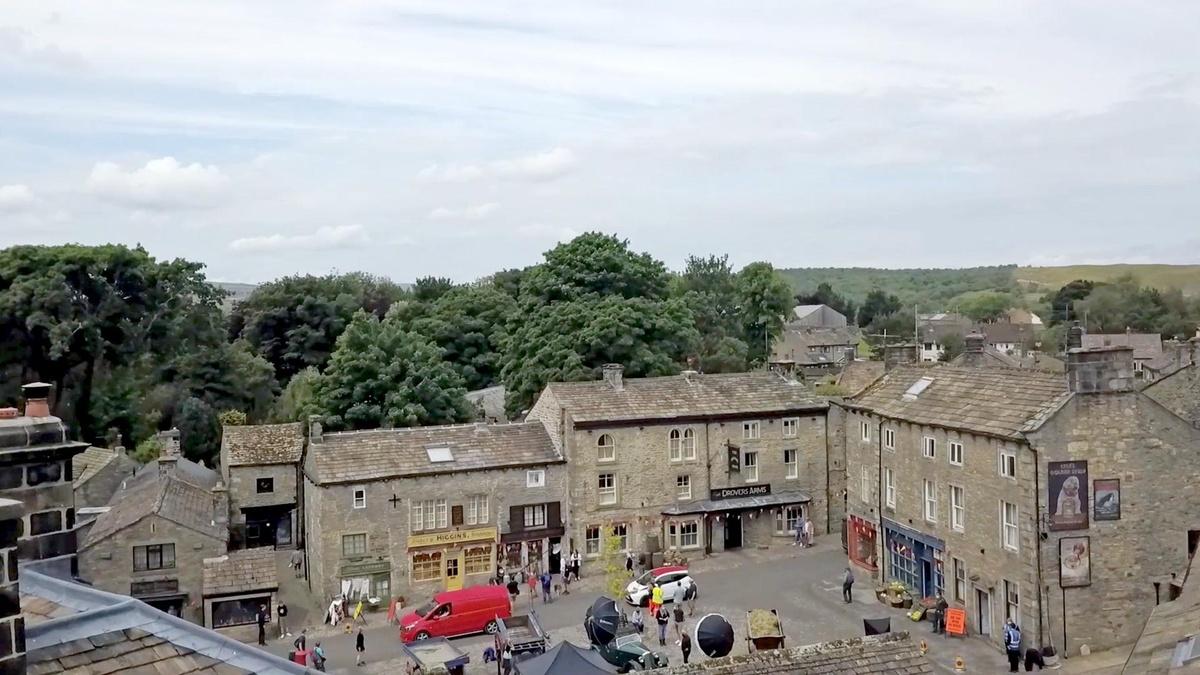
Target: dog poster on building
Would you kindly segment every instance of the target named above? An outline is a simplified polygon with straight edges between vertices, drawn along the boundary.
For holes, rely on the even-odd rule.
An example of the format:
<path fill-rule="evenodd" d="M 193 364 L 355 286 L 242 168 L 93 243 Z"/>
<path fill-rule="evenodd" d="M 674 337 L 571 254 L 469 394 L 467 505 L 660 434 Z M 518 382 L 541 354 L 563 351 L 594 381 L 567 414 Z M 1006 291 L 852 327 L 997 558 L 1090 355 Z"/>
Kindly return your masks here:
<path fill-rule="evenodd" d="M 1090 570 L 1090 538 L 1086 536 L 1072 536 L 1059 539 L 1060 567 L 1060 585 L 1064 588 L 1086 586 L 1091 585 Z"/>
<path fill-rule="evenodd" d="M 1085 529 L 1089 527 L 1088 480 L 1088 469 L 1086 461 L 1049 462 L 1048 498 L 1050 530 L 1055 531 Z"/>
<path fill-rule="evenodd" d="M 1096 479 L 1093 484 L 1094 520 L 1099 521 L 1115 521 L 1120 519 L 1121 515 L 1120 490 L 1120 479 Z"/>

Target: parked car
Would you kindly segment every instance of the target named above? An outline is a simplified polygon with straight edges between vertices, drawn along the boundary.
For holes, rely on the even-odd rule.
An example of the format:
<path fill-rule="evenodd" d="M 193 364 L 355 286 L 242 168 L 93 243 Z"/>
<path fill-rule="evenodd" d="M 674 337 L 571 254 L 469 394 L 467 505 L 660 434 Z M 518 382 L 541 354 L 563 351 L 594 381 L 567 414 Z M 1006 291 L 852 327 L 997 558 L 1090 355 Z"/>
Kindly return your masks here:
<path fill-rule="evenodd" d="M 512 614 L 509 595 L 503 586 L 483 585 L 439 593 L 400 619 L 400 638 L 404 643 L 438 636 L 449 637 L 482 632 L 493 634 L 498 630 L 497 620 L 510 618 Z"/>
<path fill-rule="evenodd" d="M 605 645 L 591 644 L 591 648 L 597 651 L 606 662 L 616 667 L 619 673 L 626 673 L 633 670 L 651 670 L 657 668 L 663 668 L 669 665 L 667 655 L 653 651 L 642 642 L 640 634 L 633 630 L 631 626 L 625 625 L 618 630 L 617 635 L 612 641 Z"/>
<path fill-rule="evenodd" d="M 673 597 L 676 587 L 681 585 L 686 589 L 695 583 L 688 573 L 687 568 L 679 566 L 663 566 L 647 571 L 629 583 L 626 589 L 625 600 L 632 605 L 642 607 L 648 606 L 651 594 L 652 582 L 656 582 L 663 588 L 664 605 L 673 602 Z"/>

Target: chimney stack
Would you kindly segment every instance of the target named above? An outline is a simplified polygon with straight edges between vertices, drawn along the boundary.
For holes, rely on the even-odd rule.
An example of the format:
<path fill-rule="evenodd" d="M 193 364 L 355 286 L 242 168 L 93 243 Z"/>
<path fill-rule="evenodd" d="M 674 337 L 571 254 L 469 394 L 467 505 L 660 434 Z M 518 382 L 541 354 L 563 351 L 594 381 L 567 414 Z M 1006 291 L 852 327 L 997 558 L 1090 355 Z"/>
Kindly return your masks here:
<path fill-rule="evenodd" d="M 895 344 L 884 346 L 884 357 L 885 371 L 890 371 L 895 367 L 899 365 L 911 364 L 917 362 L 917 344 Z"/>
<path fill-rule="evenodd" d="M 1084 334 L 1084 330 L 1076 320 L 1068 329 L 1067 334 L 1067 351 L 1069 352 L 1074 349 L 1082 349 L 1082 338 Z"/>
<path fill-rule="evenodd" d="M 1074 393 L 1120 393 L 1133 391 L 1135 382 L 1133 351 L 1129 346 L 1112 346 L 1087 349 L 1079 348 L 1070 350 L 1067 355 L 1067 374 L 1069 390 Z"/>
<path fill-rule="evenodd" d="M 0 498 L 0 593 L 5 599 L 4 617 L 0 619 L 0 665 L 0 673 L 26 673 L 26 650 L 25 621 L 21 615 L 19 584 L 19 572 L 17 563 L 19 535 L 24 531 L 24 520 L 25 510 L 23 502 L 6 498 Z"/>
<path fill-rule="evenodd" d="M 25 416 L 35 418 L 50 417 L 49 400 L 49 395 L 52 385 L 41 382 L 34 382 L 22 386 L 25 402 Z"/>
<path fill-rule="evenodd" d="M 623 364 L 610 364 L 602 365 L 603 380 L 615 391 L 623 391 Z"/>
<path fill-rule="evenodd" d="M 323 428 L 321 422 L 321 415 L 308 415 L 309 435 L 309 444 L 318 444 L 322 442 L 323 438 Z"/>
<path fill-rule="evenodd" d="M 213 523 L 227 524 L 228 520 L 228 491 L 223 481 L 218 479 L 212 490 L 213 498 Z"/>
<path fill-rule="evenodd" d="M 973 330 L 964 337 L 965 353 L 981 354 L 984 353 L 985 337 L 980 331 Z"/>

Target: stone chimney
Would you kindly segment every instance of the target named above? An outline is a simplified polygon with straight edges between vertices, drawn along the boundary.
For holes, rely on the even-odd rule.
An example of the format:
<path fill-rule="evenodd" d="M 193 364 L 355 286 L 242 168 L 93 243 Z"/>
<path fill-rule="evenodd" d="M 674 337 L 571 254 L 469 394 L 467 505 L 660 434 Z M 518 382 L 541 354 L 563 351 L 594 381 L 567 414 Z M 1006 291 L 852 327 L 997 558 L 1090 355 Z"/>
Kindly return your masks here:
<path fill-rule="evenodd" d="M 1082 348 L 1082 338 L 1085 332 L 1078 322 L 1074 322 L 1068 329 L 1067 334 L 1067 350 L 1068 352 L 1074 349 L 1078 349 Z"/>
<path fill-rule="evenodd" d="M 159 432 L 156 436 L 161 446 L 160 455 L 158 459 L 158 467 L 160 475 L 166 475 L 173 474 L 177 466 L 178 461 L 180 457 L 180 433 L 178 429 L 173 429 L 168 431 Z"/>
<path fill-rule="evenodd" d="M 1200 333 L 1197 336 L 1190 339 L 1189 341 L 1191 345 L 1191 362 L 1200 368 Z"/>
<path fill-rule="evenodd" d="M 18 552 L 18 541 L 24 530 L 24 504 L 16 500 L 0 497 L 0 600 L 0 651 L 0 673 L 26 673 L 25 634 L 24 621 L 21 616 L 19 589 L 19 575 L 17 562 Z"/>
<path fill-rule="evenodd" d="M 1069 390 L 1074 393 L 1120 393 L 1133 391 L 1135 379 L 1133 352 L 1132 347 L 1122 346 L 1113 346 L 1088 349 L 1081 348 L 1069 350 L 1066 367 Z"/>
<path fill-rule="evenodd" d="M 620 364 L 604 364 L 602 367 L 603 380 L 615 391 L 623 391 L 623 373 L 624 367 Z"/>
<path fill-rule="evenodd" d="M 916 363 L 918 359 L 917 354 L 918 345 L 914 344 L 895 344 L 884 346 L 884 357 L 885 371 L 889 371 L 898 365 L 902 365 Z"/>
<path fill-rule="evenodd" d="M 213 498 L 213 520 L 214 524 L 228 524 L 228 491 L 223 481 L 218 479 L 212 490 Z"/>
<path fill-rule="evenodd" d="M 50 417 L 49 400 L 49 395 L 52 385 L 41 382 L 34 382 L 22 386 L 25 402 L 25 416 L 35 418 Z"/>
<path fill-rule="evenodd" d="M 321 416 L 313 414 L 308 416 L 309 434 L 309 444 L 320 444 L 323 440 L 323 428 L 321 422 Z"/>
<path fill-rule="evenodd" d="M 964 349 L 965 353 L 980 354 L 984 353 L 985 341 L 985 336 L 978 331 L 972 331 L 964 337 Z"/>

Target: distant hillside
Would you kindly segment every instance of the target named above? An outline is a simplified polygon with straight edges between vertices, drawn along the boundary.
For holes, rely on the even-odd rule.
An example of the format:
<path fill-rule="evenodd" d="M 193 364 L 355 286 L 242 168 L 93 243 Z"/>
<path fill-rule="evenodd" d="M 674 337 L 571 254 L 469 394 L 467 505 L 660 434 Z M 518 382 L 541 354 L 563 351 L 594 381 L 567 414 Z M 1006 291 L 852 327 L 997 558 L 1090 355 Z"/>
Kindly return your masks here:
<path fill-rule="evenodd" d="M 257 286 L 257 284 L 229 282 L 211 282 L 212 285 L 228 293 L 223 302 L 223 307 L 226 312 L 230 311 L 239 302 L 247 298 L 254 290 Z"/>
<path fill-rule="evenodd" d="M 1200 295 L 1200 265 L 1130 264 L 1116 264 L 1112 265 L 1085 265 L 1054 267 L 1020 267 L 1015 270 L 1015 278 L 1021 282 L 1031 282 L 1048 290 L 1057 289 L 1073 280 L 1080 279 L 1096 281 L 1108 281 L 1125 274 L 1132 274 L 1144 285 L 1151 286 L 1161 290 L 1176 288 L 1182 290 L 1185 295 L 1192 296 Z"/>

